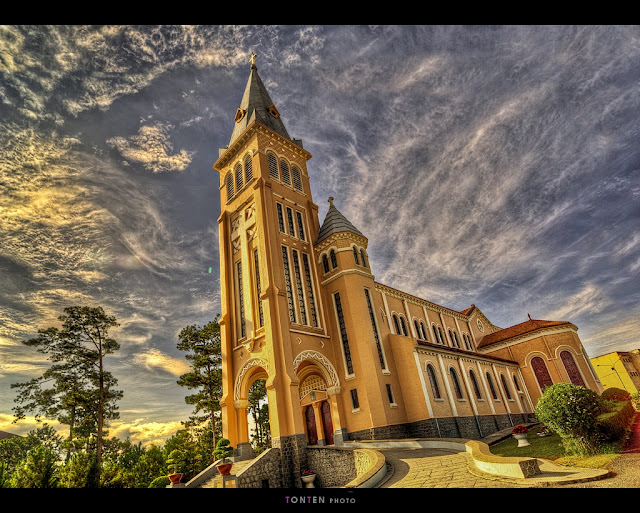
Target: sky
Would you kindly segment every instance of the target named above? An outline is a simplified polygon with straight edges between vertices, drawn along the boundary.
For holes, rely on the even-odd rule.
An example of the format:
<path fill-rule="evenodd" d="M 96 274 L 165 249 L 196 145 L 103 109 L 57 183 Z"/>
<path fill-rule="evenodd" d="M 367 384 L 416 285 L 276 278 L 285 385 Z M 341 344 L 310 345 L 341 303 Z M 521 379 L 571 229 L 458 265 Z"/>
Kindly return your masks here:
<path fill-rule="evenodd" d="M 15 392 L 9 385 L 40 376 L 51 362 L 22 343 L 43 328 L 58 325 L 65 306 L 101 306 L 121 324 L 110 333 L 122 347 L 105 362 L 124 392 L 118 421 L 111 422 L 110 435 L 145 443 L 163 443 L 193 411 L 183 400 L 189 392 L 175 382 L 188 368 L 184 353 L 176 349 L 180 330 L 190 324 L 205 325 L 220 312 L 218 247 L 219 175 L 212 167 L 220 148 L 227 146 L 250 69 L 249 58 L 255 51 L 257 68 L 292 138 L 301 139 L 312 157 L 308 164 L 312 193 L 322 223 L 333 195 L 336 207 L 369 239 L 368 252 L 375 281 L 458 311 L 475 304 L 495 325 L 505 328 L 532 318 L 573 322 L 589 356 L 640 348 L 640 144 L 640 30 L 639 26 L 43 26 L 0 27 L 0 430 L 24 435 L 36 426 L 31 417 L 12 425 Z"/>

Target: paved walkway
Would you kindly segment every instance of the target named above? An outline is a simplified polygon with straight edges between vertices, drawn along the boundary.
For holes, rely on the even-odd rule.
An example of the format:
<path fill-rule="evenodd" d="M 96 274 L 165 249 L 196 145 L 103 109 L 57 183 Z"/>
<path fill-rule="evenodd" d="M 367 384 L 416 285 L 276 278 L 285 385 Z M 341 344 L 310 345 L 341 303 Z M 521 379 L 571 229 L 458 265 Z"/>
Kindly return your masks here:
<path fill-rule="evenodd" d="M 440 449 L 414 449 L 376 448 L 386 457 L 391 469 L 390 473 L 380 485 L 381 488 L 519 488 L 546 487 L 640 487 L 640 418 L 638 414 L 634 427 L 634 434 L 625 452 L 616 459 L 608 475 L 600 469 L 586 469 L 559 466 L 545 460 L 539 460 L 540 468 L 542 472 L 539 476 L 525 479 L 505 478 L 480 472 L 473 464 L 469 455 L 465 452 Z M 483 440 L 487 443 L 492 443 L 511 436 L 511 430 L 507 429 Z"/>

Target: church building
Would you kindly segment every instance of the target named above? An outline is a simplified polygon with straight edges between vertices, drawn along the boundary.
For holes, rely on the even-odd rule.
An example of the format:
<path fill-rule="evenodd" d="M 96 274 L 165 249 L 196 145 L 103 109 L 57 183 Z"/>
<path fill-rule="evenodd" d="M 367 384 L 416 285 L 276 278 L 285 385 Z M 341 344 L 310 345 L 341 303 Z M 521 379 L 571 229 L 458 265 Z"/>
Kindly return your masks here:
<path fill-rule="evenodd" d="M 431 437 L 458 437 L 479 439 L 495 431 L 534 419 L 535 405 L 545 386 L 558 382 L 570 382 L 601 392 L 602 388 L 577 333 L 579 329 L 571 322 L 530 319 L 506 328 L 495 326 L 475 304 L 461 312 L 376 281 L 368 254 L 368 237 L 342 214 L 331 197 L 329 209 L 321 224 L 309 181 L 321 178 L 308 173 L 307 161 L 312 157 L 299 140 L 290 137 L 281 115 L 258 74 L 254 55 L 251 60 L 250 75 L 234 119 L 229 145 L 221 150 L 214 167 L 220 174 L 221 213 L 219 222 L 223 396 L 221 401 L 224 436 L 230 440 L 238 458 L 253 458 L 247 414 L 249 388 L 258 378 L 266 381 L 272 444 L 293 462 L 308 445 L 340 445 L 349 440 Z"/>

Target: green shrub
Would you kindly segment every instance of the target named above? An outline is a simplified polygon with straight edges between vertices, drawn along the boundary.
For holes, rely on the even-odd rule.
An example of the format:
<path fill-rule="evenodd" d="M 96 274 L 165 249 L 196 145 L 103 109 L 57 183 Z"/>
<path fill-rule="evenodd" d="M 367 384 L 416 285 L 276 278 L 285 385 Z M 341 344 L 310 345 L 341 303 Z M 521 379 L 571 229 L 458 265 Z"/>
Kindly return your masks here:
<path fill-rule="evenodd" d="M 614 388 L 608 388 L 600 395 L 601 399 L 606 400 L 623 401 L 627 401 L 631 399 L 630 393 L 625 390 L 618 388 L 612 387 Z"/>
<path fill-rule="evenodd" d="M 636 412 L 630 400 L 624 401 L 612 401 L 613 407 L 609 411 L 598 416 L 596 426 L 601 440 L 605 442 L 613 442 L 621 440 L 625 437 Z"/>
<path fill-rule="evenodd" d="M 536 406 L 536 416 L 540 421 L 559 434 L 567 451 L 574 454 L 592 454 L 597 452 L 600 436 L 597 426 L 597 417 L 602 410 L 598 395 L 593 391 L 584 387 L 568 383 L 557 383 L 546 388 Z"/>
<path fill-rule="evenodd" d="M 155 479 L 149 484 L 148 488 L 165 488 L 169 485 L 171 484 L 170 478 L 166 476 L 162 476 Z"/>

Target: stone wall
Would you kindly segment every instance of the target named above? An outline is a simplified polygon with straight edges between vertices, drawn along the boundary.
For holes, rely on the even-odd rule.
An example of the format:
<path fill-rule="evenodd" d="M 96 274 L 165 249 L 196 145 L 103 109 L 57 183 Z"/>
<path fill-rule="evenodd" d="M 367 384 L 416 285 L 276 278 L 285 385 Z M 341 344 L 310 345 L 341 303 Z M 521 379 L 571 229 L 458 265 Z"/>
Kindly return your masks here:
<path fill-rule="evenodd" d="M 342 486 L 354 479 L 358 474 L 358 468 L 366 467 L 369 461 L 362 461 L 362 457 L 358 458 L 355 451 L 349 449 L 317 447 L 307 447 L 307 461 L 309 468 L 316 471 L 316 481 L 314 484 L 318 487 L 331 487 Z"/>
<path fill-rule="evenodd" d="M 349 440 L 379 440 L 409 438 L 466 438 L 478 440 L 497 431 L 511 427 L 518 424 L 536 421 L 534 415 L 520 414 L 512 414 L 511 416 L 505 415 L 494 415 L 434 418 L 403 424 L 385 426 L 352 432 L 348 434 Z"/>
<path fill-rule="evenodd" d="M 282 488 L 282 469 L 280 449 L 276 448 L 270 448 L 259 455 L 251 464 L 237 475 L 238 483 L 238 488 Z"/>

